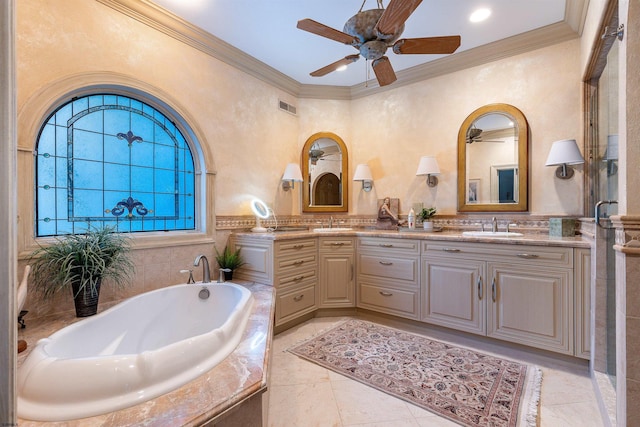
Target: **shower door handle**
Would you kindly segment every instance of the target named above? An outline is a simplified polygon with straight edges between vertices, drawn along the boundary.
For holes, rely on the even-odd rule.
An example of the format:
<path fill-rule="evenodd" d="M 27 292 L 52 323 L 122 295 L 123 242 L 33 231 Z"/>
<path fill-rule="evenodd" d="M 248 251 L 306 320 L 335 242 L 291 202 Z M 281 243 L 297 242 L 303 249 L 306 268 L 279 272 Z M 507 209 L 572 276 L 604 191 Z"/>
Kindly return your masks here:
<path fill-rule="evenodd" d="M 606 229 L 610 229 L 614 227 L 607 227 L 601 224 L 600 219 L 601 221 L 600 214 L 600 207 L 603 205 L 619 204 L 617 200 L 603 200 L 596 203 L 594 217 L 596 225 Z"/>

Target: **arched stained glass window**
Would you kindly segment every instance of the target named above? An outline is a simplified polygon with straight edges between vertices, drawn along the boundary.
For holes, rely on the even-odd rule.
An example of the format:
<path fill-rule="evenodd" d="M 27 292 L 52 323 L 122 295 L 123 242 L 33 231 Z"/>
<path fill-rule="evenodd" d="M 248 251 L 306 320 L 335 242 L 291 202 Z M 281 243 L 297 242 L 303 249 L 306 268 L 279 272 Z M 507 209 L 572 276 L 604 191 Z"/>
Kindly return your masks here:
<path fill-rule="evenodd" d="M 58 108 L 40 129 L 36 152 L 36 233 L 38 237 L 84 232 L 91 226 L 114 225 L 122 232 L 193 230 L 195 226 L 195 195 L 194 160 L 186 139 L 170 118 L 148 104 L 126 96 L 110 94 L 95 94 L 74 99 Z"/>

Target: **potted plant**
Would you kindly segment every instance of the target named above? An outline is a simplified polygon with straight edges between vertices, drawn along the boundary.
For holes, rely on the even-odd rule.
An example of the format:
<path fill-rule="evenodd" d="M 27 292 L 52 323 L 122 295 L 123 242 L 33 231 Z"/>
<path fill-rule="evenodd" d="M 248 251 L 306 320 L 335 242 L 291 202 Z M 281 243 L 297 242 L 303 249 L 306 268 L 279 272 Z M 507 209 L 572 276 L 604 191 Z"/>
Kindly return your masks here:
<path fill-rule="evenodd" d="M 424 208 L 418 213 L 417 217 L 423 222 L 423 226 L 424 230 L 429 230 L 429 231 L 433 230 L 433 223 L 430 219 L 436 214 L 436 210 L 435 206 L 430 208 Z"/>
<path fill-rule="evenodd" d="M 232 280 L 233 274 L 233 270 L 238 268 L 245 264 L 245 263 L 240 254 L 241 247 L 234 251 L 230 250 L 226 245 L 224 249 L 221 254 L 216 247 L 216 260 L 218 264 L 221 269 L 230 270 L 228 271 L 224 271 L 225 280 Z"/>
<path fill-rule="evenodd" d="M 100 229 L 89 229 L 85 234 L 72 234 L 56 238 L 53 244 L 41 247 L 32 253 L 30 263 L 32 267 L 33 287 L 45 297 L 50 297 L 59 292 L 71 288 L 77 317 L 86 317 L 96 314 L 100 289 L 103 279 L 108 278 L 115 286 L 122 286 L 128 283 L 134 271 L 134 266 L 129 257 L 130 247 L 130 241 L 128 237 L 118 233 L 111 227 L 104 227 Z"/>

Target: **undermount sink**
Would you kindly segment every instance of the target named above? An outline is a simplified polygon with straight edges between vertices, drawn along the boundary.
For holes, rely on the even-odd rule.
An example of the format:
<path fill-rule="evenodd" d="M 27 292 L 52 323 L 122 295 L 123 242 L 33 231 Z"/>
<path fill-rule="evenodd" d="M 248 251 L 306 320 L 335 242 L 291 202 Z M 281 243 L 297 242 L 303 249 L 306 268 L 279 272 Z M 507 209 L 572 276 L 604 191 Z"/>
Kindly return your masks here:
<path fill-rule="evenodd" d="M 478 237 L 519 237 L 524 235 L 518 232 L 496 231 L 498 232 L 488 231 L 466 231 L 462 233 L 463 236 Z"/>
<path fill-rule="evenodd" d="M 333 227 L 331 228 L 316 228 L 312 230 L 315 232 L 336 232 L 349 231 L 353 229 L 350 227 Z"/>

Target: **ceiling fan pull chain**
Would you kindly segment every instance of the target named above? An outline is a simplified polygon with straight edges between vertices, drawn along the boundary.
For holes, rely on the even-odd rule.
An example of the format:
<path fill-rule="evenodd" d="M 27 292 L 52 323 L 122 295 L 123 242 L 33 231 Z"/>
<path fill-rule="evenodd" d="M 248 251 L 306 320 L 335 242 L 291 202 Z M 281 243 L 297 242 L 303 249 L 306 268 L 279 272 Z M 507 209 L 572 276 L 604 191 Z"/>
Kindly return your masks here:
<path fill-rule="evenodd" d="M 368 65 L 368 59 L 365 59 L 365 88 L 369 87 L 368 86 L 368 82 L 370 78 L 370 68 Z"/>

